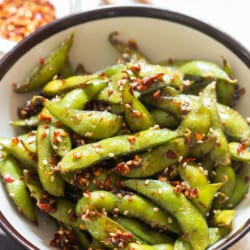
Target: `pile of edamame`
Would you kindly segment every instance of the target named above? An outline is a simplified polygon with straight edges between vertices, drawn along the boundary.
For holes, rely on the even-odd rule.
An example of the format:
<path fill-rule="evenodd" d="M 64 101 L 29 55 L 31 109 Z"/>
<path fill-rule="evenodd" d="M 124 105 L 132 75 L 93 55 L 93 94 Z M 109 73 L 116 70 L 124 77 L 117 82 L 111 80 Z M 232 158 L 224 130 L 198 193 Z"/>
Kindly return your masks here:
<path fill-rule="evenodd" d="M 222 67 L 212 62 L 197 60 L 169 60 L 156 64 L 141 53 L 134 39 L 125 43 L 119 40 L 117 32 L 113 32 L 108 38 L 112 46 L 120 52 L 120 57 L 114 65 L 93 73 L 86 72 L 81 64 L 74 70 L 68 56 L 74 40 L 74 34 L 70 34 L 48 57 L 42 60 L 23 84 L 15 86 L 14 91 L 21 94 L 36 90 L 41 91 L 17 110 L 21 119 L 10 122 L 11 126 L 23 129 L 23 133 L 14 138 L 0 137 L 1 152 L 0 165 L 0 172 L 7 191 L 20 212 L 29 220 L 36 222 L 35 206 L 54 219 L 58 229 L 51 237 L 50 245 L 63 249 L 71 249 L 182 250 L 203 250 L 212 245 L 231 231 L 237 206 L 248 191 L 249 184 L 250 142 L 250 129 L 246 119 L 232 107 L 239 97 L 239 84 L 233 77 L 230 66 L 224 58 Z"/>

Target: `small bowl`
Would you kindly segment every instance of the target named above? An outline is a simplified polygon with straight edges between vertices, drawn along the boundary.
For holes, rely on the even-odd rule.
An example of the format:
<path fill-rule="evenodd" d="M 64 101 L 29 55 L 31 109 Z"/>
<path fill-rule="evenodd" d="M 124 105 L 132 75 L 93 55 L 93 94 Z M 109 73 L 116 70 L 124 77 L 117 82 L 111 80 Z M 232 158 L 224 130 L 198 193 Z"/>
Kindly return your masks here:
<path fill-rule="evenodd" d="M 50 0 L 49 2 L 54 6 L 55 10 L 55 14 L 57 19 L 71 14 L 75 12 L 76 12 L 76 1 L 66 0 Z M 13 41 L 0 37 L 0 56 L 2 51 L 2 53 L 5 53 L 12 49 L 17 43 L 16 41 Z M 0 5 L 2 2 L 2 0 L 0 0 Z"/>
<path fill-rule="evenodd" d="M 244 116 L 250 116 L 250 87 L 248 83 L 250 78 L 250 52 L 231 37 L 217 29 L 201 21 L 185 15 L 161 9 L 143 6 L 122 6 L 118 7 L 106 7 L 62 18 L 55 21 L 43 27 L 23 40 L 0 60 L 0 98 L 1 120 L 0 127 L 1 135 L 10 137 L 15 135 L 15 131 L 7 122 L 16 118 L 16 107 L 27 99 L 29 95 L 18 95 L 13 92 L 12 83 L 24 79 L 39 59 L 54 49 L 57 44 L 73 31 L 75 32 L 75 40 L 69 58 L 75 67 L 81 61 L 89 72 L 94 72 L 114 63 L 118 55 L 109 43 L 107 37 L 112 31 L 118 31 L 121 39 L 136 39 L 140 49 L 155 63 L 169 58 L 184 59 L 203 59 L 220 63 L 222 55 L 229 61 L 234 71 L 234 75 L 245 89 L 246 93 L 242 97 L 238 103 L 237 108 Z M 39 226 L 34 225 L 21 216 L 13 205 L 1 183 L 0 188 L 1 197 L 0 210 L 0 218 L 1 226 L 5 232 L 28 249 L 51 249 L 49 244 L 54 231 L 54 226 L 45 216 L 39 213 Z M 250 230 L 250 200 L 247 196 L 237 208 L 237 214 L 235 218 L 234 229 L 231 233 L 216 244 L 210 249 L 226 249 L 237 241 Z"/>

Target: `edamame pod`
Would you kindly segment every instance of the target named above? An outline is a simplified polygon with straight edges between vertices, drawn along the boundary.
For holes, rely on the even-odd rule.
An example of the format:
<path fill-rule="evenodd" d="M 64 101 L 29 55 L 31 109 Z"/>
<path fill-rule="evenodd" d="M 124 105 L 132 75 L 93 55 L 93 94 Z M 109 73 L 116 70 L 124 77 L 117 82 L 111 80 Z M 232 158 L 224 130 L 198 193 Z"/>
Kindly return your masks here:
<path fill-rule="evenodd" d="M 77 203 L 76 208 L 77 214 L 84 213 L 89 210 L 96 210 L 100 211 L 103 209 L 108 212 L 118 213 L 127 216 L 133 217 L 143 221 L 148 224 L 154 227 L 160 228 L 174 232 L 179 233 L 178 225 L 172 217 L 170 217 L 168 213 L 159 208 L 153 203 L 149 200 L 133 193 L 128 195 L 116 194 L 106 191 L 102 190 L 100 191 L 94 191 L 90 193 L 89 197 L 84 197 L 80 199 Z"/>
<path fill-rule="evenodd" d="M 232 160 L 239 162 L 241 162 L 245 163 L 250 164 L 250 148 L 246 146 L 244 142 L 243 143 L 231 142 L 230 141 L 229 146 Z"/>
<path fill-rule="evenodd" d="M 136 156 L 134 160 L 130 160 L 126 162 L 121 162 L 117 164 L 113 171 L 121 175 L 132 178 L 143 178 L 151 176 L 167 168 L 173 164 L 179 162 L 180 158 L 186 156 L 189 150 L 189 145 L 186 143 L 184 138 L 177 138 L 168 142 L 153 149 L 149 152 L 146 152 Z"/>
<path fill-rule="evenodd" d="M 162 244 L 150 245 L 134 243 L 129 243 L 127 247 L 126 246 L 125 250 L 171 250 L 175 249 L 173 248 L 173 244 L 171 243 Z"/>
<path fill-rule="evenodd" d="M 27 171 L 24 171 L 24 181 L 30 193 L 31 197 L 32 197 L 36 200 L 36 204 L 38 208 L 47 213 L 52 217 L 54 218 L 65 225 L 74 227 L 78 229 L 85 229 L 85 227 L 83 223 L 75 214 L 75 204 L 63 198 L 60 198 L 54 197 L 45 192 L 41 184 L 36 178 L 36 176 L 34 177 L 31 172 Z"/>
<path fill-rule="evenodd" d="M 234 169 L 231 166 L 221 165 L 217 167 L 214 170 L 213 182 L 217 182 L 216 183 L 220 182 L 223 184 L 219 190 L 219 196 L 214 199 L 213 206 L 214 209 L 223 209 L 225 206 L 225 204 L 224 204 L 231 196 L 235 188 L 236 176 Z"/>
<path fill-rule="evenodd" d="M 159 230 L 148 227 L 146 224 L 138 220 L 132 218 L 128 218 L 123 216 L 117 216 L 119 217 L 115 218 L 116 222 L 117 222 L 144 242 L 145 242 L 151 245 L 154 244 L 170 243 L 174 240 L 168 236 L 166 232 L 160 232 Z"/>
<path fill-rule="evenodd" d="M 49 126 L 46 124 L 41 124 L 38 126 L 37 133 L 37 143 L 38 165 L 38 172 L 43 188 L 51 194 L 55 196 L 63 196 L 64 192 L 64 182 L 62 178 L 59 174 L 54 172 L 54 168 L 56 165 L 56 160 L 52 147 L 50 143 L 49 134 Z"/>
<path fill-rule="evenodd" d="M 37 155 L 33 153 L 32 153 L 26 149 L 21 141 L 18 137 L 8 138 L 0 137 L 0 144 L 6 151 L 12 155 L 21 162 L 21 166 L 24 168 L 30 169 L 34 169 L 37 168 Z"/>
<path fill-rule="evenodd" d="M 204 106 L 208 107 L 211 113 L 211 127 L 212 131 L 210 130 L 215 136 L 216 138 L 216 142 L 213 149 L 208 153 L 216 165 L 227 165 L 231 163 L 231 160 L 229 148 L 227 139 L 222 129 L 222 123 L 219 116 L 217 106 L 216 94 L 215 89 L 215 82 L 214 82 L 210 84 L 202 91 L 201 97 L 203 101 Z"/>
<path fill-rule="evenodd" d="M 128 187 L 144 195 L 155 202 L 156 204 L 170 212 L 177 220 L 184 234 L 188 241 L 192 246 L 194 250 L 200 250 L 204 249 L 208 246 L 209 240 L 209 236 L 207 222 L 197 209 L 192 205 L 182 193 L 176 193 L 173 186 L 165 182 L 154 180 L 127 180 L 122 182 Z"/>
<path fill-rule="evenodd" d="M 27 190 L 25 185 L 22 179 L 22 172 L 17 161 L 10 155 L 3 152 L 0 152 L 0 174 L 6 186 L 7 192 L 8 192 L 10 197 L 14 202 L 17 207 L 19 212 L 25 216 L 27 218 L 33 222 L 36 222 L 36 217 L 32 201 Z"/>
<path fill-rule="evenodd" d="M 18 86 L 14 89 L 17 93 L 22 93 L 32 91 L 42 86 L 52 79 L 54 75 L 56 75 L 60 70 L 64 64 L 67 59 L 69 51 L 71 47 L 73 42 L 74 35 L 73 33 L 63 41 L 56 50 L 51 53 L 39 66 L 35 68 L 31 75 L 22 85 Z"/>
<path fill-rule="evenodd" d="M 21 135 L 18 137 L 21 141 L 21 142 L 26 149 L 30 152 L 35 154 L 37 153 L 36 138 L 36 130 L 33 130 L 29 132 L 29 133 Z"/>
<path fill-rule="evenodd" d="M 186 63 L 178 68 L 178 70 L 182 73 L 186 75 L 202 77 L 203 78 L 208 78 L 224 80 L 231 84 L 234 84 L 238 81 L 230 78 L 226 72 L 217 65 L 216 64 L 211 62 L 205 61 L 194 60 Z"/>
<path fill-rule="evenodd" d="M 225 208 L 233 208 L 241 202 L 244 197 L 247 193 L 249 189 L 250 172 L 249 165 L 245 164 L 243 164 L 239 169 L 236 175 L 235 188 L 232 194 L 229 198 L 225 203 Z"/>
<path fill-rule="evenodd" d="M 113 136 L 118 132 L 121 127 L 122 123 L 122 117 L 118 116 L 107 111 L 101 112 L 103 111 L 88 111 L 72 109 L 64 106 L 59 103 L 47 102 L 46 107 L 49 111 L 55 117 L 66 126 L 73 130 L 75 132 L 83 136 L 90 138 L 97 139 L 101 139 Z"/>
<path fill-rule="evenodd" d="M 127 81 L 123 87 L 122 98 L 122 99 L 124 110 L 125 119 L 126 119 L 128 125 L 133 132 L 134 132 L 147 129 L 155 125 L 155 123 L 150 113 L 149 112 L 134 94 L 132 88 L 131 90 L 129 84 Z"/>
<path fill-rule="evenodd" d="M 154 147 L 167 142 L 177 137 L 177 133 L 173 131 L 166 129 L 151 129 L 147 130 L 141 131 L 135 134 L 117 136 L 101 140 L 95 143 L 87 144 L 76 148 L 67 153 L 58 164 L 57 169 L 59 172 L 64 173 L 80 170 L 91 166 L 103 160 L 124 155 L 141 151 Z M 148 140 L 149 137 L 152 140 Z"/>

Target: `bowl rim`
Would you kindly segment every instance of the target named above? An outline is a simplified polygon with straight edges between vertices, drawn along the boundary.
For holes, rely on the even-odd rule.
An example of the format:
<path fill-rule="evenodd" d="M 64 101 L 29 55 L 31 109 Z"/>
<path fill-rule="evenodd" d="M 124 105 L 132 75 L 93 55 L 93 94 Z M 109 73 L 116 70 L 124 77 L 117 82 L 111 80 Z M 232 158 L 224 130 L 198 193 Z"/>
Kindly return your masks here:
<path fill-rule="evenodd" d="M 35 32 L 26 37 L 0 59 L 0 81 L 15 62 L 18 59 L 23 55 L 32 47 L 54 34 L 76 25 L 86 23 L 92 21 L 103 19 L 121 17 L 139 17 L 160 19 L 177 23 L 194 29 L 216 40 L 225 46 L 230 50 L 250 69 L 250 51 L 243 46 L 242 44 L 226 33 L 215 27 L 196 18 L 174 11 L 172 11 L 158 7 L 144 6 L 140 5 L 140 6 L 135 5 L 133 6 L 128 5 L 126 6 L 107 6 L 83 12 L 81 12 L 57 19 L 46 25 L 40 28 Z M 4 232 L 27 249 L 32 250 L 38 250 L 38 248 L 22 236 L 11 224 L 0 211 L 0 226 Z M 250 231 L 250 219 L 248 219 L 242 227 L 228 238 L 224 243 L 215 248 L 219 250 L 223 250 L 228 248 Z"/>

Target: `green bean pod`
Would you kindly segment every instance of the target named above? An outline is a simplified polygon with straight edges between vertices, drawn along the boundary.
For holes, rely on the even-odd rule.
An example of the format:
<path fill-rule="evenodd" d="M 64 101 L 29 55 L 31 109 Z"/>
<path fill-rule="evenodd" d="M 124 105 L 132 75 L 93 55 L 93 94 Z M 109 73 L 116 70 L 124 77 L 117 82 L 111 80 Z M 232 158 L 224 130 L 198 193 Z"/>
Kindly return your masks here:
<path fill-rule="evenodd" d="M 147 130 L 141 131 L 136 134 L 126 135 L 122 135 L 109 138 L 101 140 L 95 143 L 87 144 L 76 148 L 72 150 L 64 156 L 57 166 L 57 170 L 61 172 L 61 173 L 65 173 L 79 170 L 84 169 L 106 159 L 107 159 L 141 151 L 154 147 L 167 142 L 177 137 L 177 133 L 173 131 L 166 129 L 151 129 Z M 149 137 L 152 140 L 148 140 Z"/>
<path fill-rule="evenodd" d="M 155 123 L 150 113 L 133 93 L 129 86 L 129 85 L 128 81 L 123 87 L 122 98 L 123 106 L 124 108 L 125 118 L 130 129 L 134 132 L 147 129 L 155 125 Z"/>
<path fill-rule="evenodd" d="M 122 216 L 118 216 L 115 220 L 117 222 L 144 242 L 151 245 L 155 244 L 170 243 L 173 241 L 172 238 L 168 236 L 166 232 L 160 232 L 159 230 L 148 227 L 146 224 L 140 221 L 135 219 Z"/>
<path fill-rule="evenodd" d="M 129 164 L 125 163 L 125 170 L 123 164 L 119 164 L 112 170 L 117 173 L 124 176 L 132 178 L 143 178 L 151 176 L 167 168 L 173 164 L 179 162 L 180 158 L 186 156 L 189 150 L 189 145 L 186 143 L 184 138 L 177 138 L 155 148 L 148 152 L 143 153 L 139 155 L 138 154 L 140 163 L 137 165 L 133 164 L 133 161 L 131 167 L 129 167 Z"/>
<path fill-rule="evenodd" d="M 72 109 L 64 106 L 59 103 L 47 102 L 46 107 L 49 111 L 55 117 L 66 126 L 73 130 L 75 132 L 83 136 L 90 138 L 97 139 L 101 139 L 113 136 L 118 132 L 121 127 L 122 123 L 122 117 L 118 116 L 107 111 L 104 112 L 100 111 L 87 111 Z"/>
<path fill-rule="evenodd" d="M 22 142 L 18 137 L 8 138 L 0 137 L 0 144 L 6 151 L 12 155 L 21 162 L 21 166 L 24 168 L 30 169 L 34 169 L 37 168 L 37 155 L 31 152 L 25 148 Z"/>
<path fill-rule="evenodd" d="M 32 201 L 29 195 L 29 193 L 22 179 L 22 172 L 17 161 L 11 155 L 0 152 L 1 156 L 0 157 L 0 174 L 6 186 L 7 191 L 10 197 L 14 202 L 18 209 L 18 211 L 31 221 L 36 223 L 36 217 Z"/>
<path fill-rule="evenodd" d="M 94 191 L 90 193 L 90 197 L 84 197 L 80 199 L 77 203 L 76 208 L 77 214 L 85 212 L 89 210 L 96 210 L 100 211 L 103 209 L 108 212 L 112 212 L 136 218 L 143 221 L 148 224 L 158 228 L 160 228 L 171 231 L 176 233 L 180 232 L 177 224 L 173 218 L 166 212 L 159 208 L 153 203 L 145 198 L 135 194 L 130 194 L 122 196 L 122 194 L 114 194 L 107 191 L 102 190 L 100 191 Z"/>
<path fill-rule="evenodd" d="M 18 93 L 22 93 L 32 91 L 42 86 L 52 79 L 54 75 L 56 75 L 60 70 L 64 64 L 68 57 L 69 51 L 71 47 L 73 42 L 74 35 L 73 33 L 68 37 L 59 45 L 57 49 L 52 52 L 45 60 L 45 61 L 35 68 L 30 77 L 21 85 L 16 87 L 15 90 Z"/>
<path fill-rule="evenodd" d="M 145 184 L 145 180 L 128 180 L 123 182 L 126 186 L 144 195 L 154 201 L 156 204 L 170 212 L 177 220 L 184 234 L 188 241 L 192 246 L 194 250 L 204 249 L 208 246 L 209 240 L 209 236 L 207 222 L 201 214 L 182 193 L 177 194 L 174 190 L 173 186 L 165 182 L 154 180 L 148 180 Z"/>
<path fill-rule="evenodd" d="M 63 196 L 64 194 L 64 182 L 61 176 L 53 171 L 56 164 L 55 160 L 55 156 L 52 147 L 50 143 L 49 132 L 49 126 L 46 124 L 41 124 L 38 126 L 37 133 L 37 143 L 38 165 L 38 172 L 43 188 L 51 194 L 55 196 Z"/>

